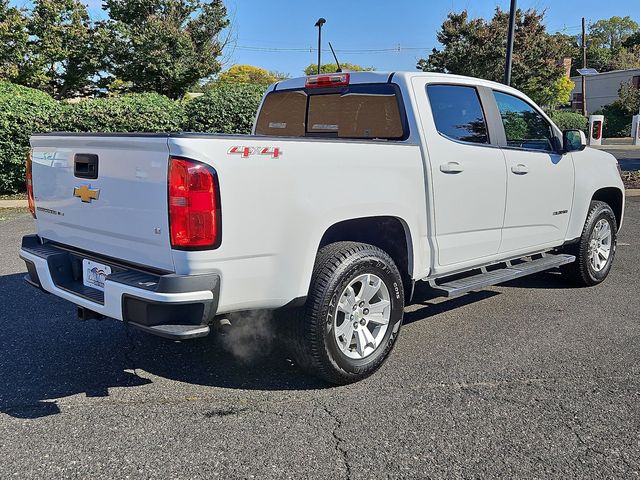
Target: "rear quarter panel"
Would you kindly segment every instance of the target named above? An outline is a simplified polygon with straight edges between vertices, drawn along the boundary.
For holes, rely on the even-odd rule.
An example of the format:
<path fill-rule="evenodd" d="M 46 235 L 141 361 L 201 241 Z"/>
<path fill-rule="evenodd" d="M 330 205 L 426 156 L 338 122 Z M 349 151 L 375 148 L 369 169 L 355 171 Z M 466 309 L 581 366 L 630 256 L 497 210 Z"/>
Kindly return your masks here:
<path fill-rule="evenodd" d="M 222 214 L 222 244 L 217 250 L 195 252 L 173 251 L 176 273 L 187 274 L 219 272 L 221 276 L 220 312 L 257 308 L 276 308 L 307 294 L 316 253 L 322 236 L 331 225 L 349 219 L 383 215 L 397 217 L 403 221 L 417 249 L 426 242 L 426 206 L 422 158 L 419 146 L 398 143 L 283 139 L 266 137 L 174 137 L 169 140 L 170 154 L 207 162 L 216 169 L 219 180 Z M 280 149 L 280 156 L 254 154 L 247 157 L 229 152 L 235 147 L 267 147 Z M 413 271 L 427 268 L 426 258 L 414 254 Z"/>

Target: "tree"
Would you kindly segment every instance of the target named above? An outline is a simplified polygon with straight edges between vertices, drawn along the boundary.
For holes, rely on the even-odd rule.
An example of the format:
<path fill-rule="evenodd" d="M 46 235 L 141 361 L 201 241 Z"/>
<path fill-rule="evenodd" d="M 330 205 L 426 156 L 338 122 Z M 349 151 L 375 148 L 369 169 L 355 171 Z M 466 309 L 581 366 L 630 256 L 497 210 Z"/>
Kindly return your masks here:
<path fill-rule="evenodd" d="M 14 7 L 9 7 L 8 0 L 0 0 L 0 79 L 5 79 L 11 81 L 15 81 L 26 54 L 28 37 L 27 26 L 27 21 L 24 12 Z"/>
<path fill-rule="evenodd" d="M 112 46 L 109 57 L 112 64 L 109 72 L 122 82 L 131 82 L 131 92 L 155 91 L 177 99 L 201 79 L 217 73 L 220 69 L 218 59 L 224 46 L 219 37 L 222 31 L 229 25 L 226 9 L 222 0 L 105 0 L 104 6 L 111 18 L 105 24 L 112 33 Z"/>
<path fill-rule="evenodd" d="M 101 69 L 103 56 L 102 52 L 103 40 L 102 30 L 94 26 L 90 20 L 86 7 L 80 0 L 36 0 L 27 25 L 29 37 L 24 63 L 16 80 L 20 84 L 42 90 L 57 98 L 63 98 L 90 93 L 95 89 L 95 77 Z"/>
<path fill-rule="evenodd" d="M 640 67 L 640 47 L 636 43 L 636 39 L 640 45 L 640 26 L 628 16 L 624 17 L 615 16 L 608 19 L 599 20 L 589 26 L 587 42 L 587 62 L 589 67 L 594 68 L 599 72 Z M 580 50 L 574 57 L 574 65 L 579 69 L 582 65 L 582 54 Z M 577 74 L 574 67 L 573 72 Z"/>
<path fill-rule="evenodd" d="M 470 19 L 466 10 L 459 13 L 450 13 L 436 36 L 444 48 L 440 49 L 434 48 L 428 58 L 419 60 L 417 68 L 424 71 L 444 72 L 471 76 L 501 82 L 503 78 L 506 53 L 506 44 L 509 14 L 497 7 L 493 18 L 488 21 L 481 18 Z M 533 100 L 544 106 L 563 104 L 568 84 L 559 80 L 564 76 L 564 69 L 561 64 L 562 58 L 571 47 L 562 36 L 550 35 L 543 24 L 544 14 L 531 10 L 524 11 L 518 10 L 516 14 L 516 22 L 512 74 L 512 85 L 528 94 Z"/>
<path fill-rule="evenodd" d="M 281 80 L 276 75 L 262 68 L 249 65 L 234 65 L 226 71 L 221 73 L 218 77 L 218 82 L 235 83 L 270 84 Z"/>
<path fill-rule="evenodd" d="M 356 64 L 348 63 L 341 63 L 340 65 L 343 71 L 348 72 L 373 71 L 376 69 L 373 67 L 364 67 Z M 334 73 L 337 71 L 338 67 L 336 63 L 331 63 L 327 64 L 321 64 L 321 73 Z M 317 74 L 317 64 L 312 64 L 307 67 L 304 70 L 305 75 L 313 75 Z"/>
<path fill-rule="evenodd" d="M 628 16 L 622 17 L 614 16 L 608 19 L 602 19 L 590 25 L 589 32 L 589 38 L 592 43 L 602 48 L 607 48 L 614 51 L 622 46 L 625 41 L 629 37 L 640 30 L 640 25 Z"/>

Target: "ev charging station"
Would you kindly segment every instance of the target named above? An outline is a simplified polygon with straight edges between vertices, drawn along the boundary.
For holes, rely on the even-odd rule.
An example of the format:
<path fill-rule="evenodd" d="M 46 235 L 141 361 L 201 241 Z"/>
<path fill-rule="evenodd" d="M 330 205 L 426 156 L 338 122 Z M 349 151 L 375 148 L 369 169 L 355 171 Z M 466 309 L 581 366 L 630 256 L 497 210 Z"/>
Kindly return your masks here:
<path fill-rule="evenodd" d="M 632 144 L 638 146 L 640 145 L 640 114 L 633 116 L 631 135 L 632 137 Z"/>
<path fill-rule="evenodd" d="M 589 118 L 589 145 L 602 145 L 602 135 L 603 131 L 604 115 L 591 115 Z"/>

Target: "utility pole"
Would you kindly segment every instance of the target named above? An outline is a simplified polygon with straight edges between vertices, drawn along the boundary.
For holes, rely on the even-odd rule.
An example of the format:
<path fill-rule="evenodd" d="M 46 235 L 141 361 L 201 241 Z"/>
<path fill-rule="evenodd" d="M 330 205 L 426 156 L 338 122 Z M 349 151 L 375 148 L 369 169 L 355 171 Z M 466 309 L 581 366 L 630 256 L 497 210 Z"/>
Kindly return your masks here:
<path fill-rule="evenodd" d="M 585 69 L 587 68 L 587 55 L 586 32 L 586 22 L 584 17 L 582 17 L 582 43 L 583 63 L 582 68 Z M 582 99 L 582 111 L 583 117 L 587 115 L 586 90 L 586 75 L 581 75 Z"/>
<path fill-rule="evenodd" d="M 511 79 L 512 59 L 514 42 L 515 24 L 515 20 L 517 4 L 517 0 L 511 0 L 508 34 L 507 43 L 506 62 L 505 69 L 504 82 L 508 87 L 511 83 Z"/>
<path fill-rule="evenodd" d="M 322 26 L 326 23 L 326 19 L 322 18 L 321 18 L 316 22 L 315 26 L 318 27 L 318 55 L 317 74 L 321 73 L 321 35 Z"/>

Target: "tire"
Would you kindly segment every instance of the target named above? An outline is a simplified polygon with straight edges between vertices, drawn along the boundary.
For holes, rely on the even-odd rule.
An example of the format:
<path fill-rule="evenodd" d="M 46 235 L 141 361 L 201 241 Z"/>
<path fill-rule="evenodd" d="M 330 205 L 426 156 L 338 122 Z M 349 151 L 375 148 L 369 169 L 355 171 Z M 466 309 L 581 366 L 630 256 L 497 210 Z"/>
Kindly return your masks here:
<path fill-rule="evenodd" d="M 334 384 L 348 384 L 368 377 L 380 367 L 392 350 L 400 330 L 404 311 L 404 293 L 401 275 L 390 256 L 379 248 L 366 244 L 351 242 L 338 242 L 323 247 L 317 255 L 306 304 L 293 319 L 293 332 L 294 357 L 298 365 L 309 373 Z M 364 301 L 375 290 L 372 297 Z M 385 326 L 385 316 L 388 320 Z"/>
<path fill-rule="evenodd" d="M 617 240 L 617 221 L 614 213 L 608 204 L 601 201 L 592 201 L 582 233 L 578 242 L 564 249 L 564 252 L 576 256 L 576 261 L 563 267 L 561 271 L 566 279 L 579 286 L 594 286 L 604 281 L 610 272 L 615 255 Z M 594 248 L 600 244 L 591 242 L 602 242 L 600 236 L 605 235 L 608 228 L 610 232 L 608 244 L 608 255 L 605 260 L 602 254 L 594 253 Z M 605 252 L 607 244 L 602 244 Z M 594 255 L 598 256 L 594 262 Z"/>

